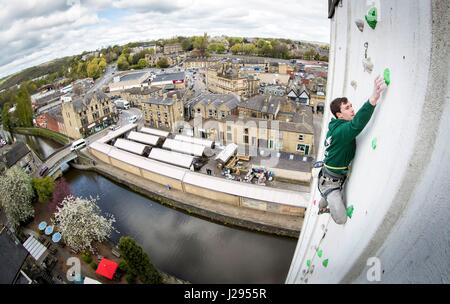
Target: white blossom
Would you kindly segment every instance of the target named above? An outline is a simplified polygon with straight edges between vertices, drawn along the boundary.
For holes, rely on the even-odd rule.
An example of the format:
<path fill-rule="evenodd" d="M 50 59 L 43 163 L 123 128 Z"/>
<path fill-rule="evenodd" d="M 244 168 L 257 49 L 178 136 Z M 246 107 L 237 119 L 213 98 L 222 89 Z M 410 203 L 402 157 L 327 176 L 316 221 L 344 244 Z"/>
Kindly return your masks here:
<path fill-rule="evenodd" d="M 31 177 L 25 173 L 25 171 L 16 166 L 14 166 L 6 171 L 4 176 L 0 176 L 0 205 L 4 210 L 8 220 L 12 226 L 17 227 L 20 222 L 34 216 L 34 209 L 31 203 L 34 195 L 34 192 L 32 186 Z"/>
<path fill-rule="evenodd" d="M 96 203 L 96 199 L 92 198 L 89 199 L 80 197 L 68 196 L 62 202 L 62 207 L 57 207 L 57 211 L 55 214 L 55 223 L 62 235 L 65 242 L 77 252 L 88 249 L 93 252 L 92 243 L 95 241 L 102 242 L 109 236 L 114 228 L 112 225 L 115 221 L 115 219 L 112 215 L 107 218 L 102 216 L 100 209 Z"/>

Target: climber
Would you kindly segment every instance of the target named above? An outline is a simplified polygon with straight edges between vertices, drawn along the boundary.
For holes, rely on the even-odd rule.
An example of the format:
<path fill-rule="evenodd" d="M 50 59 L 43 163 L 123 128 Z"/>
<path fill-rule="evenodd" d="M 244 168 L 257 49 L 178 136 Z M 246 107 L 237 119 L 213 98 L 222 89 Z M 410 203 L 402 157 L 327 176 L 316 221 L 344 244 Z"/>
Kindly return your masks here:
<path fill-rule="evenodd" d="M 356 149 L 356 137 L 364 128 L 370 119 L 382 92 L 386 87 L 384 79 L 379 75 L 374 81 L 374 86 L 372 96 L 363 105 L 356 115 L 350 101 L 345 97 L 336 98 L 331 102 L 330 107 L 331 111 L 336 118 L 332 118 L 329 124 L 325 142 L 325 149 L 323 166 L 319 174 L 318 188 L 322 197 L 319 203 L 319 214 L 326 213 L 331 213 L 331 216 L 337 224 L 345 224 L 347 219 L 346 206 L 343 197 L 343 186 L 347 176 L 348 170 L 348 166 L 354 157 Z"/>

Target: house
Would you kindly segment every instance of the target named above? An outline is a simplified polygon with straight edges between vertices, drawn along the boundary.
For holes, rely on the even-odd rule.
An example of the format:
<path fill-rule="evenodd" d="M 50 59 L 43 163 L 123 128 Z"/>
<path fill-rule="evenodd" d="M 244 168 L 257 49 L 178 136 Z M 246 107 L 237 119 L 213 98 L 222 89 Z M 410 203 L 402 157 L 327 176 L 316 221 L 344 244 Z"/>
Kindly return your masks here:
<path fill-rule="evenodd" d="M 305 85 L 304 84 L 300 85 L 294 84 L 288 89 L 287 97 L 291 100 L 297 102 L 302 105 L 310 105 L 310 94 Z"/>
<path fill-rule="evenodd" d="M 229 115 L 237 115 L 237 108 L 239 101 L 238 96 L 231 94 L 217 94 L 205 93 L 207 94 L 202 94 L 188 101 L 185 105 L 185 111 L 187 120 L 199 116 L 205 119 L 211 118 L 218 119 L 223 118 Z"/>
<path fill-rule="evenodd" d="M 16 165 L 24 169 L 28 172 L 31 172 L 32 168 L 32 164 L 34 160 L 30 150 L 25 143 L 21 142 L 17 142 L 9 146 L 7 146 L 1 149 L 0 161 L 3 169 L 8 169 L 15 165 Z"/>
<path fill-rule="evenodd" d="M 162 88 L 158 87 L 151 87 L 145 86 L 147 87 L 133 88 L 132 88 L 108 94 L 110 96 L 114 96 L 119 97 L 130 102 L 132 106 L 139 107 L 140 107 L 141 102 L 147 100 L 151 97 L 156 97 L 162 94 Z"/>
<path fill-rule="evenodd" d="M 170 44 L 164 45 L 163 53 L 166 55 L 171 54 L 178 53 L 183 51 L 182 46 L 180 43 L 176 43 L 174 44 Z"/>
<path fill-rule="evenodd" d="M 244 75 L 240 74 L 237 70 L 232 68 L 231 64 L 223 64 L 216 67 L 207 69 L 207 80 L 206 82 L 208 90 L 213 93 L 222 94 L 234 93 L 241 97 L 249 98 L 257 94 L 259 89 L 259 80 L 252 75 Z"/>
<path fill-rule="evenodd" d="M 314 143 L 314 130 L 312 120 L 312 110 L 308 107 L 303 107 L 300 112 L 292 115 L 292 121 L 272 120 L 244 116 L 230 115 L 218 120 L 213 119 L 205 121 L 202 125 L 194 125 L 194 136 L 213 140 L 224 145 L 232 143 L 245 147 L 244 150 L 249 152 L 261 149 L 277 150 L 286 153 L 308 156 L 313 155 Z"/>
<path fill-rule="evenodd" d="M 99 90 L 82 96 L 67 96 L 63 97 L 62 110 L 62 114 L 66 131 L 66 135 L 74 139 L 78 139 L 92 134 L 114 123 L 118 120 L 116 107 L 107 95 Z"/>
<path fill-rule="evenodd" d="M 0 284 L 19 284 L 23 282 L 27 283 L 31 283 L 31 281 L 28 277 L 22 270 L 28 255 L 27 251 L 17 238 L 5 227 L 0 226 L 0 263 L 1 267 L 0 276 Z M 23 280 L 24 278 L 28 278 L 28 280 Z"/>
<path fill-rule="evenodd" d="M 175 91 L 173 92 L 165 93 L 163 96 L 151 97 L 145 100 L 140 103 L 140 108 L 144 114 L 145 124 L 151 127 L 173 131 L 178 122 L 184 121 L 184 111 L 182 97 L 183 91 Z"/>
<path fill-rule="evenodd" d="M 246 117 L 250 117 L 266 119 L 275 120 L 279 110 L 280 110 L 281 102 L 287 98 L 269 95 L 258 95 L 244 101 L 241 101 L 238 105 L 238 110 L 239 116 Z"/>

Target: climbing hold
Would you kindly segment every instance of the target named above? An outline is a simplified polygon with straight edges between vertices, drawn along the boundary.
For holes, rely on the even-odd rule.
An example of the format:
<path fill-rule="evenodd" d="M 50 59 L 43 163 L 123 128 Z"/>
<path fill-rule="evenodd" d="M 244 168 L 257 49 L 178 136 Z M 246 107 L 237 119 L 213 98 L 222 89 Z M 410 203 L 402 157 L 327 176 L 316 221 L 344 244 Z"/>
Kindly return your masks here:
<path fill-rule="evenodd" d="M 363 59 L 363 63 L 364 71 L 366 71 L 370 73 L 372 72 L 374 66 L 372 62 L 371 61 L 370 57 L 368 58 Z"/>
<path fill-rule="evenodd" d="M 317 255 L 320 259 L 322 257 L 323 253 L 323 252 L 321 249 L 317 251 Z"/>
<path fill-rule="evenodd" d="M 309 260 L 307 260 L 306 264 L 308 268 L 311 266 L 311 261 Z"/>
<path fill-rule="evenodd" d="M 323 261 L 322 264 L 325 268 L 326 266 L 327 268 L 329 260 L 327 259 Z"/>
<path fill-rule="evenodd" d="M 376 7 L 371 7 L 368 12 L 365 16 L 365 19 L 370 27 L 373 29 L 375 29 L 377 22 L 377 11 Z"/>
<path fill-rule="evenodd" d="M 376 137 L 372 139 L 371 146 L 373 150 L 375 150 L 377 146 L 377 138 Z"/>
<path fill-rule="evenodd" d="M 358 29 L 362 32 L 363 32 L 364 26 L 364 21 L 360 19 L 358 19 L 354 21 L 356 22 L 355 23 Z"/>
<path fill-rule="evenodd" d="M 316 200 L 315 201 L 314 199 L 313 204 L 316 205 Z"/>
<path fill-rule="evenodd" d="M 387 86 L 388 85 L 390 84 L 390 70 L 387 68 L 385 68 L 384 71 L 384 80 Z"/>
<path fill-rule="evenodd" d="M 357 86 L 357 82 L 354 80 L 352 80 L 350 84 L 351 84 L 351 85 L 356 91 Z"/>
<path fill-rule="evenodd" d="M 349 218 L 352 218 L 353 210 L 354 212 L 354 208 L 352 205 L 350 206 L 346 209 L 346 213 Z"/>

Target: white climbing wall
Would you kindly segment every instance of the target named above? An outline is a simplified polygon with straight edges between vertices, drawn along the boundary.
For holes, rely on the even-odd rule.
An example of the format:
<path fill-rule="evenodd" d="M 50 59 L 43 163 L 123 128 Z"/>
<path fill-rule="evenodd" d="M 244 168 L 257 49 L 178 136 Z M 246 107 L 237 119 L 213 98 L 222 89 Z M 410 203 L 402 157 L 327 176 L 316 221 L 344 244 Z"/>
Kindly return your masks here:
<path fill-rule="evenodd" d="M 333 98 L 347 96 L 357 111 L 372 93 L 374 78 L 389 67 L 391 74 L 391 81 L 365 130 L 357 137 L 357 152 L 353 162 L 351 175 L 345 187 L 348 204 L 354 206 L 354 212 L 345 225 L 339 226 L 326 214 L 317 216 L 319 198 L 315 177 L 310 202 L 286 283 L 366 283 L 370 282 L 393 283 L 450 283 L 450 149 L 449 28 L 450 2 L 443 0 L 349 1 L 343 0 L 337 7 L 331 22 L 331 41 L 327 96 L 327 103 L 321 139 L 322 144 L 331 115 L 328 105 Z M 372 6 L 377 6 L 378 22 L 375 29 L 371 29 L 363 17 Z M 373 64 L 373 70 L 370 74 L 363 66 L 367 41 L 367 56 Z M 358 19 L 365 21 L 362 33 L 354 22 Z M 319 150 L 319 156 L 323 156 L 323 144 Z"/>

